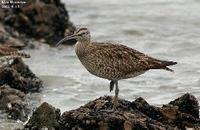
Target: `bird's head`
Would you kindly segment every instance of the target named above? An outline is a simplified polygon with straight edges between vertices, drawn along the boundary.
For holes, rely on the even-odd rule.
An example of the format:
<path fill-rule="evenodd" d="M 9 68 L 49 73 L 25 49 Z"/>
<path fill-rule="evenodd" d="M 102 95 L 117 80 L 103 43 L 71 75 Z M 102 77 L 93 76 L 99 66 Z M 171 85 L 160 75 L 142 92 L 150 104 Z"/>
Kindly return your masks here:
<path fill-rule="evenodd" d="M 88 28 L 83 27 L 81 28 L 76 28 L 76 31 L 75 29 L 74 34 L 67 36 L 61 40 L 57 43 L 57 46 L 63 42 L 71 39 L 74 39 L 80 42 L 85 42 L 89 43 L 90 41 L 90 36 L 91 38 L 90 33 L 90 32 Z"/>

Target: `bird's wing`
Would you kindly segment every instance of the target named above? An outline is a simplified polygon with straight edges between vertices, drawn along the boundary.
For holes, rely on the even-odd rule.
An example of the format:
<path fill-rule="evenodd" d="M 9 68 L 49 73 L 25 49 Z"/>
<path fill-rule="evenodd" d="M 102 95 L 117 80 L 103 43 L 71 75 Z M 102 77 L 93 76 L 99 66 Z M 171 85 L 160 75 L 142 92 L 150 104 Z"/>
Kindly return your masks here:
<path fill-rule="evenodd" d="M 101 63 L 101 66 L 107 66 L 103 68 L 109 67 L 121 72 L 128 73 L 146 71 L 150 69 L 165 69 L 171 71 L 173 71 L 165 66 L 176 64 L 176 62 L 166 61 L 156 59 L 149 56 L 136 50 L 120 44 L 104 43 L 93 43 L 92 46 L 88 46 L 88 49 L 86 50 L 90 51 L 86 54 L 90 55 L 89 58 L 93 60 L 97 60 L 96 63 L 99 62 L 100 65 Z M 96 61 L 92 61 L 90 62 L 94 62 Z"/>
<path fill-rule="evenodd" d="M 87 50 L 89 51 L 86 56 L 88 59 L 89 60 L 94 60 L 90 62 L 94 62 L 97 63 L 104 68 L 108 68 L 123 72 L 128 74 L 128 73 L 144 71 L 150 69 L 150 65 L 148 61 L 149 61 L 150 57 L 138 51 L 120 44 L 104 43 L 93 43 L 92 46 L 88 46 Z"/>

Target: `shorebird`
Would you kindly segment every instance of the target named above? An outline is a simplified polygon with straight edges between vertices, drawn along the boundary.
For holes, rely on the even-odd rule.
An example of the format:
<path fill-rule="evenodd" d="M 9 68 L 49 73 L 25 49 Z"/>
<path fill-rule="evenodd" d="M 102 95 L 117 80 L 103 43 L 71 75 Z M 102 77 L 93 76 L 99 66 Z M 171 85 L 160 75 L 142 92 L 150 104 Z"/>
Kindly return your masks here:
<path fill-rule="evenodd" d="M 0 66 L 3 65 L 4 62 L 8 62 L 6 63 L 9 64 L 9 61 L 17 58 L 30 58 L 30 55 L 24 52 L 19 52 L 17 49 L 10 46 L 2 45 L 0 45 Z"/>
<path fill-rule="evenodd" d="M 108 42 L 93 42 L 91 41 L 91 37 L 89 29 L 87 28 L 81 27 L 83 28 L 77 28 L 74 33 L 73 35 L 67 36 L 61 40 L 57 43 L 57 46 L 63 42 L 71 39 L 75 39 L 78 41 L 75 45 L 75 50 L 76 54 L 83 65 L 90 73 L 98 77 L 99 77 L 110 80 L 110 91 L 112 91 L 115 85 L 115 95 L 113 101 L 113 109 L 115 110 L 117 106 L 119 90 L 118 83 L 119 80 L 124 79 L 135 77 L 142 74 L 151 69 L 162 69 L 173 72 L 174 71 L 166 66 L 168 66 L 177 64 L 177 62 L 161 60 L 151 57 L 147 55 L 136 50 L 121 44 L 114 43 Z"/>

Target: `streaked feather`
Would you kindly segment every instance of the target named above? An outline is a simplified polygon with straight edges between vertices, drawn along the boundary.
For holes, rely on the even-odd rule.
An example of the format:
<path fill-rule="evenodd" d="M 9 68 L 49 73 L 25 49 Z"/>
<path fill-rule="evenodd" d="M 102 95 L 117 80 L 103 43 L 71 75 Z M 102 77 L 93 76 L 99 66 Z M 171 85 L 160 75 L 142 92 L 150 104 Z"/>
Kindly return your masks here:
<path fill-rule="evenodd" d="M 165 66 L 176 64 L 175 62 L 169 62 L 155 59 L 136 50 L 120 44 L 104 43 L 100 43 L 94 42 L 90 44 L 85 48 L 85 53 L 84 53 L 80 56 L 79 57 L 81 61 L 88 71 L 89 71 L 93 74 L 103 78 L 106 78 L 111 80 L 115 79 L 116 80 L 134 77 L 143 73 L 150 69 L 164 69 L 172 71 L 168 68 Z"/>

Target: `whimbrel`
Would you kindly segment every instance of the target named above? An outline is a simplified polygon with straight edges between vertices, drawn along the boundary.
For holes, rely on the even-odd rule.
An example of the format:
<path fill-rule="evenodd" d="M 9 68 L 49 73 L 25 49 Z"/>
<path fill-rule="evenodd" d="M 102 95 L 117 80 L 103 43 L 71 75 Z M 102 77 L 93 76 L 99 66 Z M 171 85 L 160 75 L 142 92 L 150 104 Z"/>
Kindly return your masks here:
<path fill-rule="evenodd" d="M 74 39 L 78 40 L 75 46 L 75 50 L 76 54 L 83 65 L 90 73 L 96 76 L 106 79 L 110 80 L 110 91 L 112 91 L 115 84 L 115 94 L 113 102 L 113 109 L 116 109 L 118 101 L 118 95 L 119 91 L 118 82 L 119 80 L 124 79 L 135 77 L 142 74 L 151 69 L 162 69 L 173 72 L 171 71 L 174 71 L 166 66 L 168 66 L 177 64 L 176 62 L 170 61 L 159 60 L 142 53 L 136 50 L 120 44 L 108 42 L 91 42 L 91 37 L 89 29 L 85 28 L 77 28 L 72 36 L 67 36 L 58 42 L 57 45 L 67 40 Z"/>
<path fill-rule="evenodd" d="M 4 45 L 0 45 L 0 66 L 5 62 L 9 63 L 10 60 L 18 58 L 30 58 L 30 55 L 24 52 L 18 52 L 18 50 L 12 47 Z"/>

